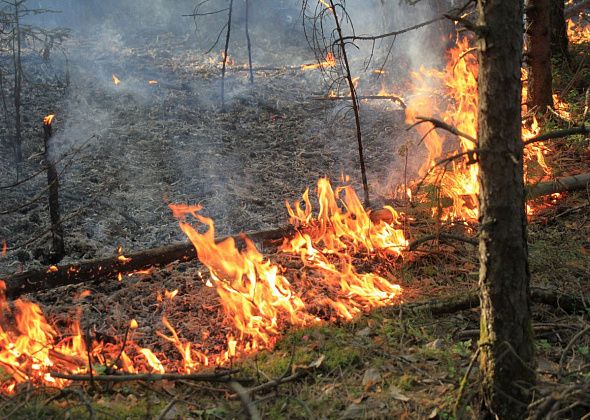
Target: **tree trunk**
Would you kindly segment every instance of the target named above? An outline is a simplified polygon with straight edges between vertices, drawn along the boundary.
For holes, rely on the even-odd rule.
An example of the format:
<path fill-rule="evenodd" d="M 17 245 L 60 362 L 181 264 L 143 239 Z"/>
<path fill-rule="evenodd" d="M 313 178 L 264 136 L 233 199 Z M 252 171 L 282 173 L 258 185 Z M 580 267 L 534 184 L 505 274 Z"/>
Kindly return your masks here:
<path fill-rule="evenodd" d="M 546 111 L 548 106 L 553 107 L 552 88 L 551 53 L 550 43 L 551 39 L 550 22 L 550 10 L 551 2 L 556 0 L 525 0 L 526 17 L 525 48 L 527 52 L 528 74 L 528 91 L 527 104 L 530 110 L 534 108 L 543 113 Z"/>
<path fill-rule="evenodd" d="M 59 202 L 59 178 L 57 170 L 50 153 L 50 141 L 52 134 L 52 129 L 51 122 L 44 124 L 44 151 L 45 163 L 47 166 L 48 200 L 51 226 L 52 244 L 50 261 L 54 264 L 60 262 L 65 255 L 64 234 L 61 220 Z"/>
<path fill-rule="evenodd" d="M 21 51 L 20 11 L 20 2 L 14 2 L 14 28 L 12 32 L 12 49 L 14 69 L 14 98 L 15 120 L 15 131 L 13 149 L 14 147 L 14 156 L 17 169 L 17 176 L 20 176 L 20 168 L 23 160 L 22 147 L 21 107 L 22 72 Z"/>
<path fill-rule="evenodd" d="M 564 0 L 550 0 L 551 4 L 550 24 L 551 28 L 551 56 L 562 61 L 564 59 L 569 61 L 567 29 L 564 13 Z"/>
<path fill-rule="evenodd" d="M 521 92 L 520 73 L 523 42 L 523 0 L 478 0 L 479 31 L 479 125 L 478 129 L 480 169 L 479 181 L 480 185 L 480 276 L 481 310 L 480 365 L 483 376 L 484 411 L 501 419 L 523 417 L 530 397 L 524 389 L 534 383 L 535 375 L 531 367 L 534 361 L 533 342 L 530 314 L 529 275 L 526 234 L 525 199 L 523 175 L 523 154 L 520 113 Z"/>

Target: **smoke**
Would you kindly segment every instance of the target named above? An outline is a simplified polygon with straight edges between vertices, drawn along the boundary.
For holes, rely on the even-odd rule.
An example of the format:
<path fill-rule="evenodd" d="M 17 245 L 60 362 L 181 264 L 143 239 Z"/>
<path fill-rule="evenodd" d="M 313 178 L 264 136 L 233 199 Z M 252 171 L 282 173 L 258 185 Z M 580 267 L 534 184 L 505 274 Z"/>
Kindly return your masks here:
<path fill-rule="evenodd" d="M 41 112 L 57 114 L 51 152 L 55 160 L 85 144 L 85 150 L 68 173 L 63 184 L 65 213 L 75 208 L 67 199 L 86 193 L 93 210 L 77 227 L 98 247 L 112 247 L 112 238 L 144 238 L 141 247 L 153 246 L 183 237 L 166 209 L 166 202 L 201 202 L 220 227 L 220 234 L 278 225 L 283 199 L 298 194 L 321 174 L 336 178 L 343 173 L 360 180 L 352 119 L 344 104 L 332 106 L 311 101 L 310 97 L 326 94 L 331 80 L 318 72 L 300 73 L 299 65 L 315 60 L 305 35 L 300 0 L 250 0 L 249 26 L 254 67 L 292 68 L 288 71 L 256 73 L 256 85 L 250 86 L 244 71 L 232 69 L 226 74 L 226 113 L 220 112 L 220 80 L 219 69 L 227 19 L 227 0 L 213 0 L 197 11 L 195 0 L 28 0 L 27 7 L 57 11 L 27 17 L 27 23 L 47 28 L 70 27 L 73 36 L 62 46 L 66 54 L 52 51 L 50 65 L 64 84 L 69 73 L 69 84 L 57 104 L 51 103 Z M 375 94 L 383 87 L 403 96 L 403 83 L 412 69 L 439 63 L 443 52 L 440 24 L 394 37 L 373 42 L 356 42 L 358 48 L 348 45 L 354 76 L 359 76 L 359 93 Z M 373 189 L 384 183 L 388 188 L 399 183 L 405 162 L 399 156 L 399 147 L 407 140 L 398 106 L 388 103 L 363 103 L 362 116 L 370 179 Z M 343 22 L 345 34 L 372 35 L 398 30 L 429 20 L 447 10 L 445 2 L 423 0 L 412 6 L 403 1 L 347 0 L 346 7 L 351 20 Z M 229 54 L 239 67 L 247 64 L 245 1 L 234 0 Z M 272 172 L 258 161 L 287 162 L 285 167 Z M 329 43 L 334 22 L 325 14 L 325 33 Z M 379 76 L 372 71 L 383 67 L 386 72 Z M 86 140 L 96 134 L 96 138 L 86 146 Z M 251 147 L 247 150 L 241 145 L 241 139 Z M 199 11 L 203 16 L 189 16 Z M 114 84 L 113 75 L 121 81 Z"/>

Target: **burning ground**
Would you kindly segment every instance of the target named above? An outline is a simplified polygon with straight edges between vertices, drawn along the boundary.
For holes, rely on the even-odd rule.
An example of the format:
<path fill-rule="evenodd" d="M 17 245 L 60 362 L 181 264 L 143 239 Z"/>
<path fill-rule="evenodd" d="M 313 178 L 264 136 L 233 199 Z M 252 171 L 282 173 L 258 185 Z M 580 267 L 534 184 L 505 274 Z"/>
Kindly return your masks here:
<path fill-rule="evenodd" d="M 409 112 L 390 102 L 362 102 L 370 184 L 393 209 L 366 212 L 341 174 L 357 175 L 353 128 L 341 105 L 310 99 L 327 93 L 323 80 L 314 69 L 302 71 L 300 64 L 314 61 L 304 49 L 280 39 L 280 55 L 274 43 L 259 43 L 254 55 L 276 69 L 256 72 L 256 88 L 249 89 L 242 55 L 228 57 L 228 112 L 218 112 L 218 82 L 220 54 L 194 51 L 191 36 L 147 31 L 132 37 L 73 38 L 69 47 L 80 65 L 71 71 L 71 86 L 28 90 L 27 131 L 35 137 L 40 116 L 56 113 L 54 154 L 84 146 L 64 172 L 62 195 L 64 214 L 76 214 L 65 225 L 69 261 L 119 254 L 185 239 L 185 233 L 197 248 L 201 263 L 184 263 L 27 296 L 27 300 L 39 303 L 51 326 L 43 324 L 35 307 L 21 303 L 3 303 L 2 329 L 10 332 L 14 314 L 27 314 L 17 328 L 21 334 L 34 323 L 46 337 L 30 334 L 29 349 L 31 360 L 6 371 L 5 391 L 33 396 L 15 409 L 25 417 L 41 406 L 50 411 L 60 406 L 41 398 L 62 379 L 46 372 L 85 372 L 89 348 L 96 375 L 118 372 L 178 372 L 182 374 L 238 367 L 234 380 L 252 389 L 263 383 L 257 405 L 264 414 L 276 417 L 345 417 L 418 415 L 436 417 L 439 411 L 450 411 L 460 377 L 466 371 L 477 334 L 477 316 L 472 291 L 476 288 L 477 256 L 472 245 L 439 243 L 409 252 L 408 241 L 441 230 L 467 236 L 475 233 L 473 193 L 466 181 L 455 182 L 444 195 L 451 199 L 439 221 L 430 218 L 434 208 L 431 191 L 412 208 L 405 197 L 394 202 L 393 186 L 422 175 L 442 152 L 415 151 L 405 172 L 403 146 L 421 135 L 405 131 Z M 534 206 L 531 246 L 534 286 L 582 297 L 588 282 L 588 225 L 583 216 L 585 197 L 574 195 L 549 198 Z M 112 404 L 110 415 L 231 417 L 239 411 L 240 388 L 203 385 L 185 381 L 133 387 L 108 385 L 91 400 L 76 391 L 54 394 L 73 415 L 82 414 L 69 399 L 82 398 L 82 403 L 101 414 Z M 542 392 L 551 391 L 557 371 L 583 369 L 588 358 L 583 339 L 571 358 L 561 359 L 561 351 L 584 321 L 570 314 L 562 316 L 539 304 L 536 321 L 542 372 L 550 379 Z M 46 246 L 23 244 L 43 230 L 46 209 L 29 207 L 8 215 L 1 229 L 9 244 L 4 273 L 46 266 Z M 584 167 L 585 145 L 579 141 L 550 151 L 547 169 L 538 163 L 538 175 L 547 176 L 546 170 L 577 174 Z M 431 114 L 444 113 L 445 120 L 466 123 L 464 131 L 473 135 L 473 92 L 444 80 L 443 89 L 453 89 L 455 109 L 439 109 L 428 103 Z M 269 229 L 289 222 L 298 229 L 290 238 L 253 245 L 241 240 L 242 253 L 230 241 L 215 245 L 213 238 L 230 233 Z M 12 209 L 43 187 L 35 183 L 2 196 L 5 205 Z M 367 94 L 378 94 L 384 83 L 371 72 L 358 82 Z M 460 292 L 456 310 L 436 304 L 411 306 L 411 302 L 431 298 L 441 301 Z M 437 75 L 425 68 L 392 89 L 420 88 L 420 74 Z M 39 167 L 38 148 L 30 142 L 26 171 Z M 47 354 L 52 361 L 43 366 L 47 338 L 63 342 Z M 271 378 L 298 380 L 275 391 Z M 9 356 L 20 357 L 24 352 L 7 345 Z M 28 388 L 25 378 L 48 388 Z M 464 397 L 466 406 L 476 391 L 471 389 Z M 332 177 L 336 197 L 324 178 Z M 137 404 L 130 413 L 121 406 Z M 331 66 L 330 56 L 321 67 Z M 439 319 L 446 311 L 456 314 Z M 79 330 L 71 326 L 79 318 Z"/>

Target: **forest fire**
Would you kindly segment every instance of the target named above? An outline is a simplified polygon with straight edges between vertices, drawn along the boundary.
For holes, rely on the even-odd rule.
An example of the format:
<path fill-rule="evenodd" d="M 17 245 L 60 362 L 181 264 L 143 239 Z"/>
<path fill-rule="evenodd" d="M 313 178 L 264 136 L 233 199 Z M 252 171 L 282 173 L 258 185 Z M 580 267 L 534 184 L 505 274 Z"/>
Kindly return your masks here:
<path fill-rule="evenodd" d="M 386 216 L 374 224 L 351 187 L 340 187 L 334 190 L 327 179 L 320 179 L 318 185 L 319 212 L 314 214 L 308 190 L 303 195 L 303 204 L 286 205 L 297 234 L 284 240 L 281 251 L 300 259 L 304 267 L 310 271 L 309 278 L 291 281 L 284 276 L 285 268 L 265 258 L 250 239 L 244 237 L 245 249 L 241 250 L 232 238 L 216 243 L 214 222 L 200 214 L 201 206 L 170 205 L 172 212 L 179 219 L 180 227 L 193 243 L 200 261 L 208 268 L 230 330 L 226 338 L 226 350 L 219 354 L 209 355 L 181 339 L 175 329 L 164 316 L 161 321 L 171 335 L 158 332 L 159 336 L 174 345 L 182 359 L 155 354 L 151 349 L 139 347 L 133 340 L 133 331 L 139 327 L 132 319 L 122 342 L 116 345 L 86 340 L 77 320 L 65 331 L 58 331 L 48 323 L 38 305 L 20 300 L 9 303 L 3 295 L 0 302 L 3 320 L 0 324 L 0 364 L 11 377 L 1 385 L 4 392 L 12 392 L 17 384 L 23 382 L 42 383 L 58 387 L 67 386 L 68 380 L 52 377 L 51 372 L 88 373 L 88 357 L 114 371 L 131 373 L 175 371 L 189 373 L 206 366 L 222 364 L 237 355 L 271 347 L 288 327 L 301 327 L 326 320 L 341 319 L 349 320 L 364 311 L 400 300 L 401 288 L 373 272 L 361 273 L 353 265 L 355 258 L 365 262 L 374 257 L 398 257 L 407 244 L 401 224 L 402 216 L 390 207 L 383 208 Z M 189 223 L 189 216 L 207 228 L 203 234 Z M 178 295 L 178 290 L 164 290 L 164 297 L 170 301 Z M 117 258 L 128 260 L 121 254 Z"/>
<path fill-rule="evenodd" d="M 567 21 L 567 33 L 569 41 L 575 44 L 579 44 L 586 43 L 590 42 L 590 23 L 583 24 L 582 16 L 581 15 L 578 23 L 571 19 Z"/>
<path fill-rule="evenodd" d="M 119 78 L 114 74 L 112 74 L 112 78 L 113 82 L 116 86 L 120 85 L 121 82 Z"/>
<path fill-rule="evenodd" d="M 477 202 L 478 186 L 478 167 L 476 163 L 474 150 L 476 146 L 478 101 L 477 82 L 478 66 L 476 52 L 471 46 L 468 38 L 460 36 L 456 40 L 456 45 L 448 53 L 448 61 L 444 70 L 422 68 L 417 72 L 412 73 L 414 95 L 409 102 L 406 111 L 406 121 L 414 124 L 421 115 L 440 116 L 442 120 L 457 128 L 462 134 L 459 138 L 459 149 L 455 152 L 457 159 L 451 159 L 455 154 L 449 154 L 449 160 L 445 159 L 445 165 L 437 166 L 436 162 L 445 155 L 445 144 L 446 136 L 434 130 L 425 123 L 416 126 L 428 151 L 428 157 L 419 170 L 419 175 L 425 178 L 430 184 L 439 186 L 438 199 L 439 203 L 433 207 L 433 213 L 439 212 L 442 220 L 453 220 L 476 221 L 478 216 Z M 551 172 L 545 161 L 544 156 L 548 152 L 546 147 L 540 142 L 525 147 L 525 167 L 528 162 L 536 161 L 546 176 Z M 525 141 L 535 137 L 540 131 L 537 119 L 533 116 L 531 120 L 523 120 L 522 136 Z M 526 102 L 527 90 L 526 81 L 523 85 L 523 102 Z M 523 80 L 526 80 L 527 71 L 523 69 Z M 526 105 L 523 107 L 523 116 L 527 113 Z M 445 205 L 444 200 L 452 202 Z"/>
<path fill-rule="evenodd" d="M 317 63 L 309 64 L 302 64 L 301 66 L 301 70 L 304 71 L 319 69 L 334 68 L 336 65 L 336 60 L 334 55 L 331 51 L 326 54 L 325 60 L 321 62 Z"/>

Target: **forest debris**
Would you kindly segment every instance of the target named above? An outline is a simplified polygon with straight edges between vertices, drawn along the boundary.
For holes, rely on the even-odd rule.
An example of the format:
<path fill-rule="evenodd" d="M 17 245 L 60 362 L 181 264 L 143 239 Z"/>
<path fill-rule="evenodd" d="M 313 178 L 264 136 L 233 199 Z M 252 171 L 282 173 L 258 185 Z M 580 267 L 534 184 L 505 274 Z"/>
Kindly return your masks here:
<path fill-rule="evenodd" d="M 6 286 L 6 296 L 10 299 L 14 299 L 23 294 L 96 280 L 101 281 L 112 278 L 117 278 L 118 274 L 124 274 L 155 267 L 161 267 L 175 261 L 188 261 L 196 258 L 197 254 L 192 244 L 187 242 L 164 246 L 128 254 L 125 260 L 115 257 L 92 260 L 69 265 L 61 265 L 50 271 L 44 269 L 17 274 L 5 280 Z M 289 226 L 272 230 L 246 234 L 251 240 L 264 242 L 279 239 L 289 235 L 293 231 Z M 239 242 L 243 234 L 231 236 Z M 226 239 L 222 237 L 219 241 Z"/>
<path fill-rule="evenodd" d="M 533 185 L 528 185 L 526 188 L 528 200 L 543 196 L 561 192 L 584 190 L 590 185 L 590 173 L 586 173 L 567 177 L 557 178 L 551 181 L 543 182 Z"/>

